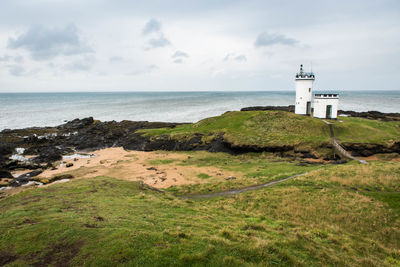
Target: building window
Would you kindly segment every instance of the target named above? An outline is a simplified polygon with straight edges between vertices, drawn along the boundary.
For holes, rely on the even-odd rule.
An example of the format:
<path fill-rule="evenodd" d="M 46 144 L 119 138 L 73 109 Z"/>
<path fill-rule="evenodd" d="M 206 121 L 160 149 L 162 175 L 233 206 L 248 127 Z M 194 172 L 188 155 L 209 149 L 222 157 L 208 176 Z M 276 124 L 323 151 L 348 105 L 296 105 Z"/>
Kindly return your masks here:
<path fill-rule="evenodd" d="M 311 88 L 309 88 L 309 92 L 311 92 Z"/>

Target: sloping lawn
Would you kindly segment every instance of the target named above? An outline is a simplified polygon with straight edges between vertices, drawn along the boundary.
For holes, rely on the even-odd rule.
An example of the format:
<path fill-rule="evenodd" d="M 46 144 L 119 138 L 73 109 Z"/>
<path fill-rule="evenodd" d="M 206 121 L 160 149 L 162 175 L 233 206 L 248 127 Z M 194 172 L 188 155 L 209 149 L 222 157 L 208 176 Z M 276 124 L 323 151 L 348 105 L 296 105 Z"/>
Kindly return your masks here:
<path fill-rule="evenodd" d="M 400 262 L 399 208 L 393 204 L 393 199 L 398 199 L 400 178 L 400 163 L 372 163 L 368 165 L 339 165 L 334 168 L 314 171 L 307 175 L 275 186 L 230 197 L 201 200 L 182 200 L 168 193 L 160 193 L 138 183 L 103 177 L 80 179 L 67 183 L 29 190 L 0 201 L 0 263 L 12 266 L 42 265 L 107 266 L 163 266 L 170 265 L 185 266 L 189 265 L 238 266 L 270 265 L 287 266 L 397 266 Z"/>

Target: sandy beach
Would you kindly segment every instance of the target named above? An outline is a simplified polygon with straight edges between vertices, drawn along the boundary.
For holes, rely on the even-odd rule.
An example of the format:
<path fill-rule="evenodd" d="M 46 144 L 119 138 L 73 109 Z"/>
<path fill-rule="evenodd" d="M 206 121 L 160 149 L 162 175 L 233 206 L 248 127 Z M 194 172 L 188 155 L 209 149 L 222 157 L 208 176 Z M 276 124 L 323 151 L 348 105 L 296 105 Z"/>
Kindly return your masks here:
<path fill-rule="evenodd" d="M 133 181 L 141 181 L 150 186 L 157 188 L 165 188 L 179 185 L 205 183 L 204 179 L 198 178 L 198 174 L 206 174 L 212 177 L 218 177 L 222 180 L 229 176 L 238 176 L 238 174 L 214 167 L 183 166 L 175 163 L 181 162 L 191 156 L 184 153 L 157 151 L 153 152 L 133 151 L 127 151 L 120 147 L 118 148 L 110 148 L 98 150 L 91 152 L 94 156 L 90 158 L 79 158 L 64 160 L 58 168 L 54 170 L 48 169 L 39 175 L 39 177 L 48 178 L 56 175 L 67 174 L 71 174 L 78 179 L 82 179 L 99 176 L 104 176 Z M 67 163 L 72 163 L 73 166 L 66 168 Z"/>

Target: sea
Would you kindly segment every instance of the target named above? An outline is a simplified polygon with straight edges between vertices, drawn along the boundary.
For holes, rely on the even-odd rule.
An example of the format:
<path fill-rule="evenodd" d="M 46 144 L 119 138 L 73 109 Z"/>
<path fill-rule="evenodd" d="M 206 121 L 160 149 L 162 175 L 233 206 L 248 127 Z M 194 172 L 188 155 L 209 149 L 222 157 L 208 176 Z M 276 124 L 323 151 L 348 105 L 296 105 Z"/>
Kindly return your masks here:
<path fill-rule="evenodd" d="M 213 92 L 207 91 L 205 92 L 101 92 L 57 93 L 0 93 L 0 131 L 4 129 L 16 129 L 37 126 L 55 126 L 76 118 L 83 118 L 91 116 L 98 120 L 105 121 L 113 120 L 118 121 L 124 120 L 143 121 L 181 122 L 196 122 L 207 117 L 216 116 L 229 111 L 239 110 L 244 107 L 257 106 L 282 106 L 293 105 L 295 101 L 295 91 L 251 91 L 241 92 L 223 91 Z M 340 94 L 339 109 L 345 110 L 362 111 L 376 110 L 383 112 L 400 112 L 400 90 L 395 91 L 351 91 L 337 92 Z"/>

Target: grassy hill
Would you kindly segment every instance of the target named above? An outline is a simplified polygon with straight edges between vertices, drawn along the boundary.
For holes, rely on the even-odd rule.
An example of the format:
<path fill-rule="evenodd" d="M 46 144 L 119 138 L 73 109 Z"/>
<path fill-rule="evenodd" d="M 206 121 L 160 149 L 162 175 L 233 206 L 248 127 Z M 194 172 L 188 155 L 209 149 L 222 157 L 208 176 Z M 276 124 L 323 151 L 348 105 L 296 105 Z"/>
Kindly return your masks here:
<path fill-rule="evenodd" d="M 168 164 L 178 173 L 185 167 L 203 167 L 202 172 L 193 172 L 197 182 L 190 185 L 177 185 L 160 191 L 138 182 L 123 180 L 118 174 L 131 175 L 121 165 L 136 161 L 136 156 L 111 164 L 117 171 L 93 178 L 83 178 L 86 171 L 96 172 L 96 167 L 75 169 L 75 180 L 65 183 L 30 189 L 0 200 L 0 265 L 15 266 L 204 266 L 400 266 L 400 163 L 396 154 L 391 161 L 376 161 L 364 166 L 352 161 L 343 165 L 321 165 L 309 164 L 290 158 L 281 158 L 272 153 L 250 153 L 233 156 L 224 153 L 194 152 L 161 152 L 156 153 L 176 153 L 175 157 L 162 157 L 139 163 L 147 170 L 157 170 L 154 175 L 161 175 L 160 166 Z M 238 146 L 276 146 L 293 145 L 297 148 L 317 149 L 330 141 L 329 128 L 323 121 L 280 111 L 251 111 L 247 112 L 231 112 L 192 124 L 142 131 L 156 139 L 158 135 L 167 135 L 171 138 L 184 139 L 201 134 L 204 142 L 223 134 L 224 139 Z M 388 145 L 400 140 L 400 122 L 384 122 L 353 118 L 342 118 L 334 124 L 335 135 L 343 142 L 377 143 Z M 272 181 L 299 173 L 306 175 L 273 186 L 232 196 L 203 199 L 183 199 L 178 196 L 218 191 Z M 205 172 L 206 168 L 227 171 L 236 175 L 236 179 L 227 179 L 214 172 Z"/>
<path fill-rule="evenodd" d="M 311 171 L 308 175 L 271 187 L 234 196 L 200 200 L 182 200 L 167 192 L 160 193 L 138 183 L 103 177 L 77 180 L 44 188 L 32 189 L 0 201 L 0 263 L 12 266 L 42 265 L 107 266 L 155 266 L 176 265 L 251 266 L 255 265 L 300 266 L 395 266 L 400 264 L 400 194 L 400 162 L 377 162 L 367 165 L 349 164 Z"/>
<path fill-rule="evenodd" d="M 284 146 L 291 145 L 299 149 L 303 148 L 312 149 L 318 148 L 330 142 L 330 134 L 329 129 L 325 123 L 320 119 L 297 115 L 293 113 L 281 111 L 252 111 L 240 112 L 236 111 L 226 113 L 222 115 L 205 119 L 193 124 L 177 126 L 176 128 L 166 128 L 143 130 L 146 135 L 155 136 L 166 134 L 174 139 L 191 138 L 195 133 L 204 134 L 203 138 L 205 142 L 220 134 L 224 134 L 224 139 L 235 146 L 257 146 L 261 147 L 276 146 Z M 340 121 L 336 121 L 334 125 L 335 134 L 341 141 L 346 142 L 390 144 L 394 141 L 400 141 L 400 122 L 387 122 L 357 118 L 343 117 Z"/>
<path fill-rule="evenodd" d="M 389 122 L 359 118 L 345 117 L 341 117 L 342 123 L 338 122 L 334 123 L 334 128 L 335 136 L 342 142 L 362 143 L 391 144 L 396 141 L 399 142 L 400 140 L 400 121 L 389 121 Z"/>

